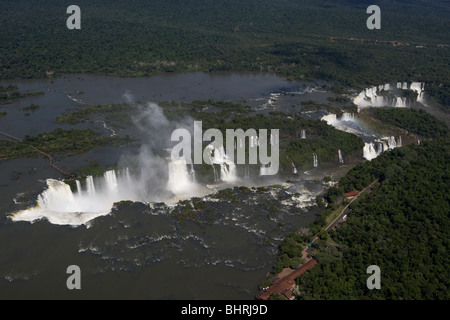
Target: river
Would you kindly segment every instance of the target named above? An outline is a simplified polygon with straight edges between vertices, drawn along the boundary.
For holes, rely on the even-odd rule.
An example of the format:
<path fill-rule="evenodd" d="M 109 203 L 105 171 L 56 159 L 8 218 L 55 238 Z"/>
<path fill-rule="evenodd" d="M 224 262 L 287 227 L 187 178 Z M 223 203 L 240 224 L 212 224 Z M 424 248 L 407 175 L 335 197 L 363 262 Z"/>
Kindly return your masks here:
<path fill-rule="evenodd" d="M 181 221 L 171 213 L 174 208 L 161 204 L 136 203 L 130 206 L 119 206 L 110 214 L 95 219 L 87 225 L 73 226 L 51 224 L 45 220 L 30 222 L 13 222 L 9 217 L 15 211 L 35 205 L 37 196 L 45 189 L 45 180 L 49 178 L 60 179 L 61 175 L 50 167 L 46 158 L 0 161 L 0 212 L 2 216 L 0 227 L 0 299 L 48 298 L 177 299 L 254 299 L 258 286 L 275 262 L 278 244 L 287 233 L 301 229 L 314 221 L 315 212 L 302 207 L 314 204 L 314 197 L 328 186 L 321 181 L 318 171 L 298 178 L 289 185 L 290 194 L 300 193 L 302 199 L 294 203 L 279 204 L 277 213 L 273 212 L 265 205 L 285 195 L 283 190 L 268 190 L 262 194 L 253 189 L 249 194 L 237 193 L 239 205 L 232 205 L 229 201 L 205 200 L 216 214 L 201 217 L 196 221 Z M 325 101 L 330 94 L 322 90 L 320 84 L 287 81 L 271 74 L 233 73 L 192 73 L 163 75 L 147 78 L 127 78 L 92 75 L 66 75 L 53 79 L 0 81 L 0 85 L 16 84 L 21 92 L 45 92 L 41 95 L 22 99 L 0 107 L 7 115 L 0 118 L 0 130 L 21 138 L 61 128 L 92 128 L 109 134 L 101 124 L 83 123 L 73 126 L 54 123 L 56 116 L 87 104 L 92 105 L 123 102 L 132 97 L 136 102 L 175 100 L 189 102 L 196 100 L 222 100 L 246 103 L 259 110 L 293 110 L 293 103 L 301 110 L 301 101 L 311 99 Z M 58 165 L 69 171 L 85 166 L 90 160 L 96 160 L 101 164 L 113 164 L 119 161 L 122 151 L 109 147 L 102 147 L 74 157 L 55 156 Z M 66 268 L 71 265 L 78 265 L 81 270 L 81 290 L 68 290 Z M 21 109 L 33 103 L 39 105 L 39 109 L 27 115 Z"/>

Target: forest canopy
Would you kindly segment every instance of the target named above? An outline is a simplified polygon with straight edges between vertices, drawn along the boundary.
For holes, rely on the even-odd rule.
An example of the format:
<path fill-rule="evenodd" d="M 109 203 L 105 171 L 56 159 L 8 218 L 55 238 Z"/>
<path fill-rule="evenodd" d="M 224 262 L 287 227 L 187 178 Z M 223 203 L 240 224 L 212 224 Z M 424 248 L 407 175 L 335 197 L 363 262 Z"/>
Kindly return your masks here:
<path fill-rule="evenodd" d="M 449 105 L 449 67 L 450 63 L 448 21 L 449 7 L 439 1 L 378 1 L 382 11 L 382 26 L 380 30 L 368 30 L 366 9 L 371 3 L 363 1 L 302 1 L 286 0 L 278 1 L 260 0 L 238 1 L 234 0 L 216 1 L 148 1 L 140 0 L 121 2 L 79 0 L 77 4 L 81 9 L 81 30 L 67 30 L 67 4 L 55 0 L 42 2 L 4 0 L 0 4 L 0 79 L 27 78 L 38 78 L 65 73 L 94 73 L 125 76 L 147 76 L 163 72 L 222 71 L 238 71 L 275 72 L 290 79 L 302 80 L 323 79 L 344 86 L 362 87 L 393 81 L 421 81 L 426 83 L 426 90 L 430 97 L 444 105 Z"/>

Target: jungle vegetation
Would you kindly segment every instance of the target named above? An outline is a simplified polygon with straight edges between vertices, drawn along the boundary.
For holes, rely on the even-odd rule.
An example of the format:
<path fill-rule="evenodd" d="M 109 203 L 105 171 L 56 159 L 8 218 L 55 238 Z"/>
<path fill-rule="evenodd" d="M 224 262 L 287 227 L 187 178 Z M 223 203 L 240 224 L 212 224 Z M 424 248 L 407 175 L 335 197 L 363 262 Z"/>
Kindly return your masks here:
<path fill-rule="evenodd" d="M 147 76 L 159 73 L 202 71 L 206 72 L 237 71 L 274 72 L 289 79 L 304 80 L 320 79 L 329 81 L 337 92 L 350 87 L 361 87 L 399 81 L 421 81 L 426 83 L 426 91 L 432 99 L 448 107 L 450 101 L 449 82 L 449 37 L 448 24 L 449 8 L 446 2 L 421 0 L 395 1 L 382 0 L 377 2 L 382 10 L 382 26 L 380 30 L 369 30 L 366 26 L 368 1 L 343 0 L 338 2 L 327 0 L 308 0 L 302 1 L 286 0 L 272 1 L 268 0 L 180 1 L 176 0 L 158 1 L 137 0 L 121 2 L 79 0 L 77 4 L 81 9 L 81 30 L 69 30 L 66 26 L 67 4 L 54 0 L 39 4 L 28 0 L 5 0 L 0 3 L 0 79 L 55 77 L 63 73 L 90 73 L 127 76 Z"/>

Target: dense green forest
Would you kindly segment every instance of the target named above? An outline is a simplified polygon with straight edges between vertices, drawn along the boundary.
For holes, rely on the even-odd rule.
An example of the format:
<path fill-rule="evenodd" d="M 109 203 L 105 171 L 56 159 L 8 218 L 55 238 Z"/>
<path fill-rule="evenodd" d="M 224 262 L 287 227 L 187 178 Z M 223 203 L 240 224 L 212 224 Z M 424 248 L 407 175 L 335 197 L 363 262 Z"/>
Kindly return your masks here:
<path fill-rule="evenodd" d="M 392 125 L 407 130 L 408 132 L 416 134 L 425 138 L 431 138 L 446 137 L 448 134 L 448 130 L 446 124 L 440 121 L 433 116 L 422 110 L 384 107 L 386 108 L 374 108 L 368 109 L 368 112 L 373 115 L 384 123 Z"/>
<path fill-rule="evenodd" d="M 411 145 L 394 150 L 359 166 L 358 171 L 363 175 L 374 175 L 374 166 L 379 170 L 376 174 L 381 180 L 381 184 L 370 193 L 352 203 L 349 218 L 329 235 L 337 245 L 332 243 L 318 243 L 317 266 L 297 279 L 302 299 L 449 299 L 448 288 L 450 284 L 448 273 L 450 265 L 448 254 L 450 234 L 449 224 L 450 200 L 448 189 L 450 179 L 448 139 L 444 144 L 439 139 L 429 142 L 425 142 L 419 146 Z M 369 290 L 366 286 L 366 268 L 371 265 L 378 265 L 381 270 L 381 290 Z M 356 182 L 347 178 L 339 184 L 346 189 L 351 189 Z"/>
<path fill-rule="evenodd" d="M 95 147 L 107 145 L 119 145 L 130 141 L 126 138 L 118 137 L 104 137 L 89 128 L 84 130 L 78 129 L 65 130 L 61 129 L 56 129 L 51 132 L 35 135 L 37 136 L 26 136 L 23 141 L 4 140 L 0 140 L 0 158 L 13 158 L 34 157 L 40 155 L 37 151 L 29 146 L 31 145 L 49 154 L 58 154 L 68 156 L 86 152 Z"/>
<path fill-rule="evenodd" d="M 0 4 L 0 79 L 47 77 L 46 72 L 54 72 L 54 76 L 63 73 L 96 73 L 126 76 L 147 76 L 162 72 L 215 71 L 254 71 L 275 72 L 290 79 L 324 79 L 334 83 L 337 91 L 349 86 L 361 87 L 392 81 L 424 81 L 429 96 L 447 107 L 450 101 L 449 84 L 450 66 L 448 20 L 450 8 L 445 2 L 420 0 L 402 1 L 378 1 L 382 14 L 382 30 L 369 30 L 366 26 L 368 1 L 284 0 L 214 1 L 210 0 L 190 1 L 151 1 L 137 0 L 121 2 L 79 0 L 77 4 L 81 9 L 81 30 L 66 29 L 67 4 L 54 0 L 44 2 L 4 0 Z"/>
<path fill-rule="evenodd" d="M 42 92 L 30 92 L 22 93 L 19 91 L 17 86 L 9 85 L 5 87 L 4 86 L 0 86 L 0 104 L 5 104 L 13 102 L 15 100 L 27 97 L 45 94 Z"/>

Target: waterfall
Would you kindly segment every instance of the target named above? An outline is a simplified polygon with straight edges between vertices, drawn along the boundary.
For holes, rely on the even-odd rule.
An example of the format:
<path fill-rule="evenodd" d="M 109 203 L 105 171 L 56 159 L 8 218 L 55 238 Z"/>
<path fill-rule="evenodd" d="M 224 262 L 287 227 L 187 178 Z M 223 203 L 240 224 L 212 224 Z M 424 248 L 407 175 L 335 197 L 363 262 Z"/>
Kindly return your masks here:
<path fill-rule="evenodd" d="M 397 82 L 396 86 L 391 86 L 390 84 L 380 85 L 377 87 L 373 87 L 367 88 L 359 93 L 354 99 L 353 102 L 357 105 L 358 109 L 362 107 L 382 107 L 386 106 L 395 107 L 407 107 L 407 100 L 405 97 L 395 96 L 393 98 L 389 98 L 383 93 L 377 91 L 389 91 L 394 94 L 396 94 L 395 90 L 400 89 L 409 89 L 415 91 L 418 95 L 416 101 L 423 103 L 424 101 L 425 95 L 424 91 L 425 87 L 425 83 L 421 82 L 412 82 L 409 86 L 407 82 Z"/>
<path fill-rule="evenodd" d="M 273 175 L 277 173 L 275 172 L 274 171 L 274 167 L 272 165 L 268 164 L 266 165 L 261 165 L 260 170 L 260 176 L 269 175 Z"/>
<path fill-rule="evenodd" d="M 399 135 L 396 139 L 393 135 L 389 137 L 385 137 L 379 140 L 375 140 L 374 142 L 367 143 L 366 141 L 363 151 L 363 155 L 365 159 L 370 160 L 371 160 L 375 158 L 383 152 L 402 146 L 402 139 Z"/>
<path fill-rule="evenodd" d="M 247 164 L 244 169 L 245 170 L 245 174 L 244 175 L 246 179 L 250 178 L 250 174 L 249 167 Z"/>
<path fill-rule="evenodd" d="M 96 192 L 95 191 L 95 187 L 94 183 L 93 178 L 92 176 L 88 176 L 86 179 L 87 194 L 91 196 L 94 196 Z"/>
<path fill-rule="evenodd" d="M 79 194 L 81 194 L 82 188 L 81 190 L 81 185 L 80 181 L 76 180 L 77 192 Z"/>
<path fill-rule="evenodd" d="M 106 171 L 104 174 L 104 178 L 107 189 L 108 188 L 110 192 L 114 193 L 118 191 L 118 184 L 116 174 L 114 170 L 109 170 L 111 171 Z"/>
<path fill-rule="evenodd" d="M 424 97 L 425 83 L 417 82 L 412 82 L 410 88 L 412 90 L 416 91 L 418 94 L 417 100 L 418 102 L 422 102 L 424 101 Z"/>
<path fill-rule="evenodd" d="M 345 112 L 341 115 L 340 120 L 343 121 L 354 121 L 355 119 L 354 113 L 347 113 Z"/>
<path fill-rule="evenodd" d="M 338 153 L 339 163 L 343 164 L 344 162 L 344 161 L 341 150 L 339 149 L 338 148 Z"/>
<path fill-rule="evenodd" d="M 403 82 L 402 84 L 402 82 L 398 82 L 397 84 L 397 88 L 400 89 L 406 89 L 404 90 L 408 89 L 408 85 L 407 82 Z"/>
<path fill-rule="evenodd" d="M 167 185 L 167 189 L 171 191 L 175 194 L 178 194 L 188 192 L 192 187 L 194 183 L 193 176 L 193 168 L 189 171 L 188 168 L 187 163 L 185 158 L 180 158 L 182 159 L 171 160 L 168 165 L 168 172 L 169 177 Z"/>
<path fill-rule="evenodd" d="M 131 177 L 129 171 L 129 170 L 128 166 L 125 170 L 125 175 L 127 184 L 130 185 L 131 185 L 132 182 Z"/>
<path fill-rule="evenodd" d="M 225 182 L 231 182 L 235 181 L 237 177 L 236 172 L 236 168 L 233 162 L 225 162 L 220 165 L 221 168 L 220 173 L 221 173 L 220 176 L 221 180 Z"/>
<path fill-rule="evenodd" d="M 395 101 L 393 106 L 395 107 L 406 108 L 406 98 L 402 97 L 396 97 Z"/>
<path fill-rule="evenodd" d="M 293 172 L 293 174 L 297 174 L 297 170 L 295 166 L 294 162 L 292 162 Z"/>
<path fill-rule="evenodd" d="M 353 122 L 355 121 L 355 117 L 354 113 L 347 113 L 345 112 L 338 118 L 336 114 L 329 114 L 322 117 L 321 120 L 323 120 L 327 122 L 330 125 L 337 127 L 340 122 L 344 121 Z"/>
<path fill-rule="evenodd" d="M 79 207 L 75 201 L 74 195 L 71 190 L 69 185 L 61 181 L 52 179 L 48 179 L 46 180 L 48 188 L 38 196 L 38 200 L 37 200 L 39 208 L 51 208 L 52 211 L 65 212 L 72 210 L 78 211 Z"/>
<path fill-rule="evenodd" d="M 225 154 L 223 146 L 219 148 L 213 148 L 212 146 L 208 146 L 210 153 L 210 160 L 212 164 L 214 172 L 214 181 L 218 181 L 219 179 L 214 165 L 220 165 L 220 180 L 226 182 L 232 182 L 237 180 L 237 171 L 235 163 L 229 159 L 229 157 Z M 255 142 L 252 136 L 250 141 Z M 211 157 L 211 153 L 214 155 Z"/>
<path fill-rule="evenodd" d="M 388 145 L 389 149 L 393 149 L 397 147 L 397 143 L 394 136 L 390 136 L 388 139 Z"/>
<path fill-rule="evenodd" d="M 370 142 L 371 143 L 365 143 L 365 145 L 363 149 L 363 157 L 368 160 L 371 160 L 377 157 L 381 152 L 381 150 L 379 151 L 376 150 L 374 143 Z"/>
<path fill-rule="evenodd" d="M 318 167 L 318 161 L 317 154 L 313 153 L 313 165 L 314 167 Z"/>
<path fill-rule="evenodd" d="M 141 201 L 144 200 L 140 195 L 134 184 L 128 182 L 127 172 L 121 171 L 119 177 L 114 169 L 106 172 L 103 175 L 95 178 L 91 176 L 86 177 L 85 189 L 83 189 L 81 182 L 77 180 L 75 181 L 77 190 L 73 193 L 69 185 L 62 181 L 51 179 L 46 180 L 47 187 L 37 198 L 37 206 L 15 213 L 12 218 L 15 221 L 33 221 L 39 219 L 45 218 L 54 224 L 67 225 L 80 225 L 99 216 L 108 214 L 111 210 L 115 202 L 123 200 Z"/>
<path fill-rule="evenodd" d="M 214 177 L 214 182 L 218 182 L 220 179 L 220 178 L 214 165 L 213 163 L 212 165 Z"/>
<path fill-rule="evenodd" d="M 306 133 L 304 129 L 302 129 L 301 132 L 301 139 L 306 139 Z"/>

